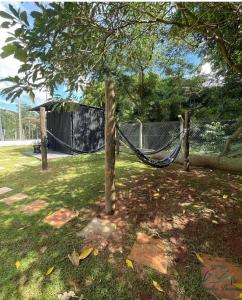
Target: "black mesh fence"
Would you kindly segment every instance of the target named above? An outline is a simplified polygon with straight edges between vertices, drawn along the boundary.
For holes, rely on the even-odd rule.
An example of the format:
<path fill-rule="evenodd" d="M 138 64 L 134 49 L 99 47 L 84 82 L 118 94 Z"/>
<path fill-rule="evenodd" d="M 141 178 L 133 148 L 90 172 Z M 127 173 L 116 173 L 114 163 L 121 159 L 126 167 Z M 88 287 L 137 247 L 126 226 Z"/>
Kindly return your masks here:
<path fill-rule="evenodd" d="M 190 153 L 197 154 L 201 154 L 222 155 L 223 153 L 226 142 L 233 134 L 237 130 L 242 126 L 242 121 L 237 120 L 215 121 L 203 121 L 191 120 L 190 127 Z M 160 148 L 178 135 L 181 130 L 180 121 L 165 121 L 163 122 L 132 123 L 121 124 L 120 127 L 125 134 L 136 147 L 143 149 L 151 149 L 155 150 Z M 242 157 L 242 134 L 232 141 L 228 154 L 229 157 Z M 170 146 L 171 149 L 178 142 L 178 138 Z"/>
<path fill-rule="evenodd" d="M 208 122 L 204 121 L 191 121 L 190 140 L 190 149 L 191 153 L 195 153 L 216 154 L 220 155 L 223 154 L 225 145 L 227 140 L 233 135 L 236 130 L 242 126 L 242 122 L 238 120 L 228 120 L 224 121 L 223 120 L 219 121 Z M 242 157 L 242 134 L 232 141 L 228 155 L 233 157 L 240 156 Z"/>

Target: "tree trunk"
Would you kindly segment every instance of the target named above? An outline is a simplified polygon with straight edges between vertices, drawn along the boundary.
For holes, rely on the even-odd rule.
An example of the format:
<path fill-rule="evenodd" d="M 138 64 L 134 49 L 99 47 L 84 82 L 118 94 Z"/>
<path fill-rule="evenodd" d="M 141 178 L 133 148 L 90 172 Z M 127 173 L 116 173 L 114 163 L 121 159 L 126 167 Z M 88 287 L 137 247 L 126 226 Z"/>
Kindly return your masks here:
<path fill-rule="evenodd" d="M 230 146 L 232 142 L 238 138 L 239 138 L 239 137 L 242 133 L 242 127 L 239 127 L 227 140 L 224 147 L 223 155 L 226 156 L 227 156 L 230 150 Z"/>
<path fill-rule="evenodd" d="M 115 85 L 113 80 L 107 80 L 105 84 L 105 93 L 106 97 L 105 112 L 105 209 L 107 214 L 112 213 L 113 209 L 112 205 L 115 200 L 115 120 Z"/>
<path fill-rule="evenodd" d="M 48 169 L 47 152 L 47 139 L 46 122 L 46 114 L 45 107 L 40 107 L 40 122 L 41 140 L 41 148 L 42 166 L 42 170 L 46 170 Z"/>

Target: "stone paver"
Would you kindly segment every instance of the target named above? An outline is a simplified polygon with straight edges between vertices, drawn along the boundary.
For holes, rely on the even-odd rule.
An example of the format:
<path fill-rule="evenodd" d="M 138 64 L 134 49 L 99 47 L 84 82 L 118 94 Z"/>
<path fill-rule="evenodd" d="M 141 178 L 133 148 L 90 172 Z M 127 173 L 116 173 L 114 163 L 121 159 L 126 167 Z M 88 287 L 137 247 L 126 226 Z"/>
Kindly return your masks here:
<path fill-rule="evenodd" d="M 35 213 L 44 208 L 49 204 L 44 200 L 40 199 L 38 199 L 29 204 L 25 206 L 21 209 L 21 211 L 27 214 L 31 214 Z"/>
<path fill-rule="evenodd" d="M 49 216 L 45 217 L 44 222 L 56 228 L 60 228 L 61 227 L 71 220 L 77 216 L 78 215 L 74 212 L 70 210 L 65 208 L 62 208 L 52 214 L 48 215 Z"/>
<path fill-rule="evenodd" d="M 16 202 L 21 201 L 27 198 L 28 196 L 25 194 L 21 193 L 17 193 L 17 194 L 1 199 L 0 201 L 5 203 L 6 204 L 10 205 L 15 203 Z"/>
<path fill-rule="evenodd" d="M 76 234 L 81 237 L 88 238 L 95 236 L 101 236 L 105 238 L 108 238 L 116 228 L 115 224 L 114 224 L 107 220 L 103 220 L 96 218 L 94 218 L 83 230 Z"/>
<path fill-rule="evenodd" d="M 168 274 L 167 273 L 169 263 L 169 259 L 165 254 L 167 247 L 163 241 L 159 239 L 155 239 L 146 235 L 146 234 L 142 233 L 138 233 L 137 235 L 137 239 L 134 244 L 128 257 L 129 259 L 134 261 L 140 264 L 149 266 L 155 269 L 164 274 Z"/>
<path fill-rule="evenodd" d="M 200 254 L 201 261 L 202 265 L 201 269 L 202 281 L 203 285 L 208 292 L 213 295 L 217 299 L 239 299 L 241 294 L 241 290 L 233 284 L 235 283 L 242 283 L 242 265 L 236 265 L 232 263 L 228 260 L 222 257 L 216 257 L 205 254 Z"/>
<path fill-rule="evenodd" d="M 1 188 L 0 189 L 0 195 L 8 192 L 12 191 L 12 189 L 8 187 L 3 187 Z"/>

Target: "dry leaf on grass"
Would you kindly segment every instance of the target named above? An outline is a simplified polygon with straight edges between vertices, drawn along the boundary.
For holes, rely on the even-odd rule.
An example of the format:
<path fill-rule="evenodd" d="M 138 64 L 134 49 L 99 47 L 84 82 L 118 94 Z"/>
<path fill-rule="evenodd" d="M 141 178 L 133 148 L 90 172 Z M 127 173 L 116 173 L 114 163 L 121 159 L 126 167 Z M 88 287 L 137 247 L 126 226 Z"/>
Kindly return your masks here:
<path fill-rule="evenodd" d="M 97 256 L 99 254 L 99 250 L 97 249 L 96 248 L 93 252 L 94 256 Z"/>
<path fill-rule="evenodd" d="M 153 280 L 153 282 L 152 282 L 154 287 L 160 292 L 164 292 L 164 291 L 158 283 L 159 282 L 157 282 Z"/>
<path fill-rule="evenodd" d="M 223 199 L 227 199 L 228 197 L 228 195 L 224 194 L 223 197 Z"/>
<path fill-rule="evenodd" d="M 64 292 L 63 294 L 59 294 L 58 296 L 58 300 L 68 300 L 72 298 L 79 298 L 75 295 L 74 291 L 70 291 L 68 292 Z"/>
<path fill-rule="evenodd" d="M 82 260 L 86 258 L 92 253 L 93 249 L 94 248 L 86 248 L 86 250 L 85 248 L 79 256 L 79 259 Z"/>
<path fill-rule="evenodd" d="M 233 285 L 239 289 L 242 289 L 242 283 L 233 283 Z"/>
<path fill-rule="evenodd" d="M 195 254 L 198 260 L 202 263 L 204 263 L 204 262 L 202 258 L 199 253 L 194 252 L 196 253 Z"/>
<path fill-rule="evenodd" d="M 16 261 L 15 263 L 16 269 L 19 269 L 20 265 L 20 261 Z"/>
<path fill-rule="evenodd" d="M 75 250 L 71 253 L 73 254 L 68 254 L 68 257 L 71 262 L 74 266 L 79 266 L 79 262 L 80 260 L 79 255 Z"/>
<path fill-rule="evenodd" d="M 126 258 L 126 263 L 128 267 L 133 269 L 133 264 L 131 260 L 127 259 Z"/>
<path fill-rule="evenodd" d="M 46 276 L 50 275 L 52 273 L 54 269 L 54 267 L 51 267 L 47 270 L 46 275 Z"/>

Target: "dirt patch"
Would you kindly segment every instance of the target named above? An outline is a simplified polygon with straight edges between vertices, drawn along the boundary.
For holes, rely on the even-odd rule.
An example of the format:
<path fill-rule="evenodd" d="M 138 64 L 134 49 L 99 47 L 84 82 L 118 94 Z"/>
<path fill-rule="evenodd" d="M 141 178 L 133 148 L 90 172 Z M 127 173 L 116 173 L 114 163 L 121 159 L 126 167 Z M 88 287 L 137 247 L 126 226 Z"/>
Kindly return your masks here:
<path fill-rule="evenodd" d="M 183 275 L 189 277 L 190 273 L 186 274 L 187 266 L 195 262 L 194 251 L 198 251 L 230 258 L 235 262 L 242 263 L 242 229 L 241 214 L 242 202 L 238 199 L 242 199 L 242 178 L 235 174 L 228 174 L 223 172 L 197 168 L 191 168 L 191 172 L 185 172 L 179 167 L 172 167 L 165 170 L 147 170 L 145 174 L 122 179 L 118 181 L 114 215 L 107 216 L 104 211 L 104 199 L 100 199 L 95 208 L 97 215 L 103 219 L 107 219 L 116 225 L 116 247 L 121 247 L 129 253 L 131 246 L 129 241 L 134 239 L 134 227 L 136 232 L 140 231 L 166 242 L 170 249 L 171 268 L 178 271 Z"/>

